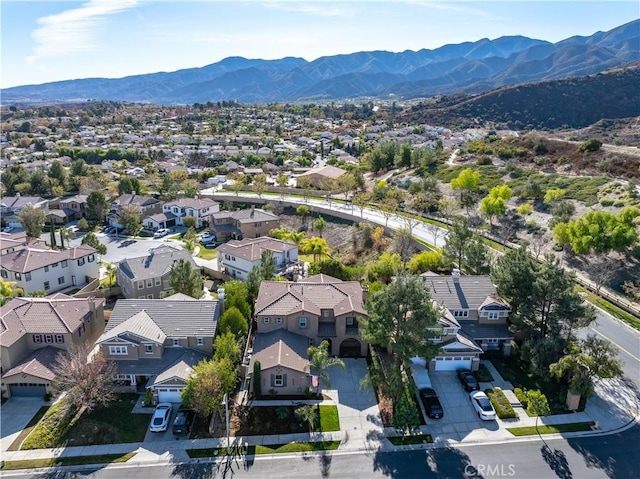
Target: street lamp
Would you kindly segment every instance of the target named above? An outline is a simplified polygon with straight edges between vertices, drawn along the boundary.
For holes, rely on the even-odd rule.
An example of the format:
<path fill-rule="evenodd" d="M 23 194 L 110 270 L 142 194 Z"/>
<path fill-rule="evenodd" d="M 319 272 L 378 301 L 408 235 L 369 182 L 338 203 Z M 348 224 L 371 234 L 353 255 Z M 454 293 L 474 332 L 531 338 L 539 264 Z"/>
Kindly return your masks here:
<path fill-rule="evenodd" d="M 231 455 L 230 454 L 230 435 L 229 412 L 229 400 L 228 395 L 229 394 L 225 393 L 223 399 L 223 403 L 225 406 L 226 429 L 227 443 L 227 456 Z"/>

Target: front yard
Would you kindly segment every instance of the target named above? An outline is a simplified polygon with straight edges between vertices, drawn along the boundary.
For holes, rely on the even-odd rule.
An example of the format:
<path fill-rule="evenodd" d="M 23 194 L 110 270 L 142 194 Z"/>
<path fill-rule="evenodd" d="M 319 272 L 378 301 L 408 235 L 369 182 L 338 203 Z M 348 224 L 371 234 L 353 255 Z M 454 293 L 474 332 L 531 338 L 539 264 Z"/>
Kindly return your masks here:
<path fill-rule="evenodd" d="M 150 421 L 150 414 L 132 414 L 131 412 L 137 398 L 136 394 L 122 394 L 106 408 L 83 414 L 74 426 L 69 429 L 69 422 L 73 416 L 75 410 L 62 400 L 51 407 L 23 443 L 21 449 L 35 449 L 60 447 L 139 442 L 143 441 Z"/>

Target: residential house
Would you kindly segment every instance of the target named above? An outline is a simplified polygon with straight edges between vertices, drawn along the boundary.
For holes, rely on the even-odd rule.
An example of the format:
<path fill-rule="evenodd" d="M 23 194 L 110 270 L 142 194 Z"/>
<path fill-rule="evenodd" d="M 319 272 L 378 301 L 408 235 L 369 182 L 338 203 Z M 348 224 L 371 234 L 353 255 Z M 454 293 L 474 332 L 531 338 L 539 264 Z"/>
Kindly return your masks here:
<path fill-rule="evenodd" d="M 0 217 L 2 220 L 2 225 L 21 226 L 17 216 L 25 206 L 33 206 L 43 210 L 46 216 L 49 211 L 48 200 L 40 197 L 23 196 L 19 195 L 13 196 L 5 196 L 0 199 Z"/>
<path fill-rule="evenodd" d="M 59 208 L 69 216 L 71 220 L 79 219 L 85 216 L 85 211 L 87 199 L 88 195 L 81 195 L 80 194 L 67 198 L 60 199 Z"/>
<path fill-rule="evenodd" d="M 80 287 L 99 277 L 99 264 L 97 260 L 97 250 L 87 245 L 82 245 L 64 250 L 53 250 L 43 246 L 35 245 L 16 249 L 12 252 L 2 255 L 2 262 L 0 266 L 0 276 L 5 280 L 15 282 L 17 286 L 23 289 L 25 296 L 38 290 L 50 294 L 74 286 Z"/>
<path fill-rule="evenodd" d="M 163 213 L 167 214 L 170 213 L 175 216 L 175 224 L 182 226 L 184 218 L 190 216 L 196 218 L 196 228 L 202 228 L 209 220 L 211 214 L 219 212 L 219 203 L 209 198 L 182 198 L 172 201 L 166 202 L 163 206 Z"/>
<path fill-rule="evenodd" d="M 225 272 L 230 276 L 237 279 L 246 280 L 249 273 L 253 268 L 261 264 L 261 260 L 262 252 L 267 251 L 271 252 L 275 261 L 276 269 L 276 273 L 284 272 L 288 266 L 297 262 L 298 258 L 298 246 L 293 243 L 272 238 L 265 236 L 257 238 L 247 238 L 239 241 L 233 240 L 219 246 L 217 250 L 217 255 L 218 269 Z"/>
<path fill-rule="evenodd" d="M 122 227 L 122 225 L 118 222 L 120 214 L 124 209 L 134 210 L 139 213 L 141 219 L 154 214 L 162 212 L 162 202 L 155 198 L 148 196 L 138 195 L 134 193 L 122 195 L 117 198 L 111 203 L 111 207 L 108 219 L 110 225 L 116 227 Z"/>
<path fill-rule="evenodd" d="M 241 240 L 244 238 L 257 238 L 263 236 L 267 236 L 270 230 L 280 227 L 280 219 L 276 214 L 252 207 L 248 209 L 233 211 L 221 211 L 211 215 L 210 226 L 212 233 L 216 235 L 217 240 L 223 242 L 230 239 Z"/>
<path fill-rule="evenodd" d="M 210 358 L 213 352 L 213 345 L 220 309 L 219 301 L 186 299 L 182 295 L 163 299 L 122 299 L 117 301 L 105 330 L 96 343 L 105 357 L 116 362 L 117 374 L 116 378 L 123 388 L 135 391 L 144 388 L 151 389 L 157 402 L 181 402 L 181 394 L 194 367 L 201 361 Z"/>
<path fill-rule="evenodd" d="M 27 238 L 25 232 L 13 233 L 8 233 L 0 232 L 0 256 L 4 256 L 5 254 L 12 253 L 17 250 L 24 249 L 27 245 Z"/>
<path fill-rule="evenodd" d="M 507 302 L 500 298 L 489 276 L 485 275 L 464 276 L 454 269 L 452 276 L 423 276 L 429 288 L 431 299 L 442 309 L 443 313 L 435 334 L 440 334 L 431 340 L 442 346 L 442 352 L 429 363 L 429 371 L 455 370 L 463 368 L 477 370 L 480 354 L 488 350 L 501 350 L 506 355 L 510 354 L 511 342 L 513 335 L 508 328 L 508 317 L 511 309 Z"/>
<path fill-rule="evenodd" d="M 185 260 L 189 262 L 194 270 L 201 271 L 187 250 L 166 244 L 150 249 L 148 255 L 124 259 L 117 264 L 116 277 L 123 296 L 128 299 L 140 298 L 153 299 L 158 299 L 171 294 L 172 289 L 169 284 L 170 272 L 172 265 L 179 260 Z"/>
<path fill-rule="evenodd" d="M 41 396 L 52 393 L 51 384 L 55 377 L 54 369 L 58 353 L 82 342 L 91 346 L 104 330 L 105 324 L 103 311 L 105 300 L 98 298 L 78 299 L 62 294 L 57 294 L 46 298 L 14 298 L 0 308 L 0 349 L 2 382 L 1 388 L 3 397 L 20 396 Z"/>
<path fill-rule="evenodd" d="M 332 184 L 335 180 L 346 173 L 347 171 L 337 167 L 329 165 L 322 166 L 324 167 L 310 169 L 304 173 L 303 173 L 298 176 L 298 182 L 305 178 L 309 179 L 312 186 L 319 189 L 327 189 L 327 186 Z M 328 189 L 333 189 L 330 186 Z"/>

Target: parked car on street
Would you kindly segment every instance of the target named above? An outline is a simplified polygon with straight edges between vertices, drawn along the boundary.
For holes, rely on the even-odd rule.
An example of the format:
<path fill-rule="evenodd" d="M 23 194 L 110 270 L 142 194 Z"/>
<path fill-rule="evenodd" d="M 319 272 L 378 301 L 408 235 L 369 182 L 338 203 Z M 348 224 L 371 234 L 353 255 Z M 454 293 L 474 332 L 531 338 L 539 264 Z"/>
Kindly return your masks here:
<path fill-rule="evenodd" d="M 496 412 L 491 403 L 488 397 L 484 392 L 480 391 L 473 391 L 470 393 L 470 397 L 472 404 L 478 415 L 482 420 L 496 420 Z"/>
<path fill-rule="evenodd" d="M 472 391 L 480 389 L 479 384 L 477 379 L 470 370 L 461 369 L 457 371 L 457 375 L 461 383 L 466 391 Z"/>
<path fill-rule="evenodd" d="M 167 430 L 172 411 L 172 403 L 159 403 L 156 407 L 151 421 L 149 430 L 152 432 L 162 432 Z"/>
<path fill-rule="evenodd" d="M 15 228 L 12 226 L 6 226 L 3 231 L 3 232 L 7 233 L 11 233 Z"/>
<path fill-rule="evenodd" d="M 191 409 L 181 406 L 178 411 L 174 420 L 172 430 L 174 435 L 189 434 L 191 431 L 191 427 L 195 418 L 195 412 Z"/>
<path fill-rule="evenodd" d="M 437 394 L 435 390 L 431 388 L 424 388 L 419 391 L 419 395 L 421 400 L 423 404 L 428 417 L 435 419 L 443 418 L 444 413 L 443 408 L 440 402 Z"/>
<path fill-rule="evenodd" d="M 204 233 L 200 235 L 199 234 L 198 241 L 202 244 L 204 244 L 217 241 L 216 240 L 216 236 L 212 234 L 208 233 Z"/>
<path fill-rule="evenodd" d="M 160 228 L 162 229 L 158 229 L 154 234 L 154 238 L 160 238 L 165 236 L 169 234 L 170 232 L 170 230 L 166 228 Z"/>

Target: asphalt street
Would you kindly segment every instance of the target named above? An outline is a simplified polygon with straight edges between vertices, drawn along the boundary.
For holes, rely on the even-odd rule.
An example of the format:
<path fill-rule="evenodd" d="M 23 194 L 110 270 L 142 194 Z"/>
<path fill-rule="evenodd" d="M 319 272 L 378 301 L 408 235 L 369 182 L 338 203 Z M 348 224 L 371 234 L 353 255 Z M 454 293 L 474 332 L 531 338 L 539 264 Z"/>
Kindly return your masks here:
<path fill-rule="evenodd" d="M 562 438 L 542 440 L 538 437 L 522 441 L 514 440 L 497 444 L 464 445 L 455 448 L 450 446 L 393 452 L 375 450 L 344 453 L 334 452 L 301 455 L 285 454 L 231 458 L 230 462 L 222 460 L 214 463 L 205 460 L 195 463 L 153 464 L 132 467 L 124 464 L 98 468 L 94 466 L 78 468 L 71 467 L 45 471 L 3 471 L 3 477 L 42 479 L 77 479 L 85 477 L 99 479 L 153 479 L 258 478 L 394 478 L 400 479 L 419 478 L 459 479 L 464 478 L 494 478 L 501 477 L 531 479 L 559 478 L 564 479 L 587 479 L 596 478 L 629 479 L 638 477 L 637 455 L 640 438 L 640 426 L 636 426 L 615 435 L 566 439 Z"/>

